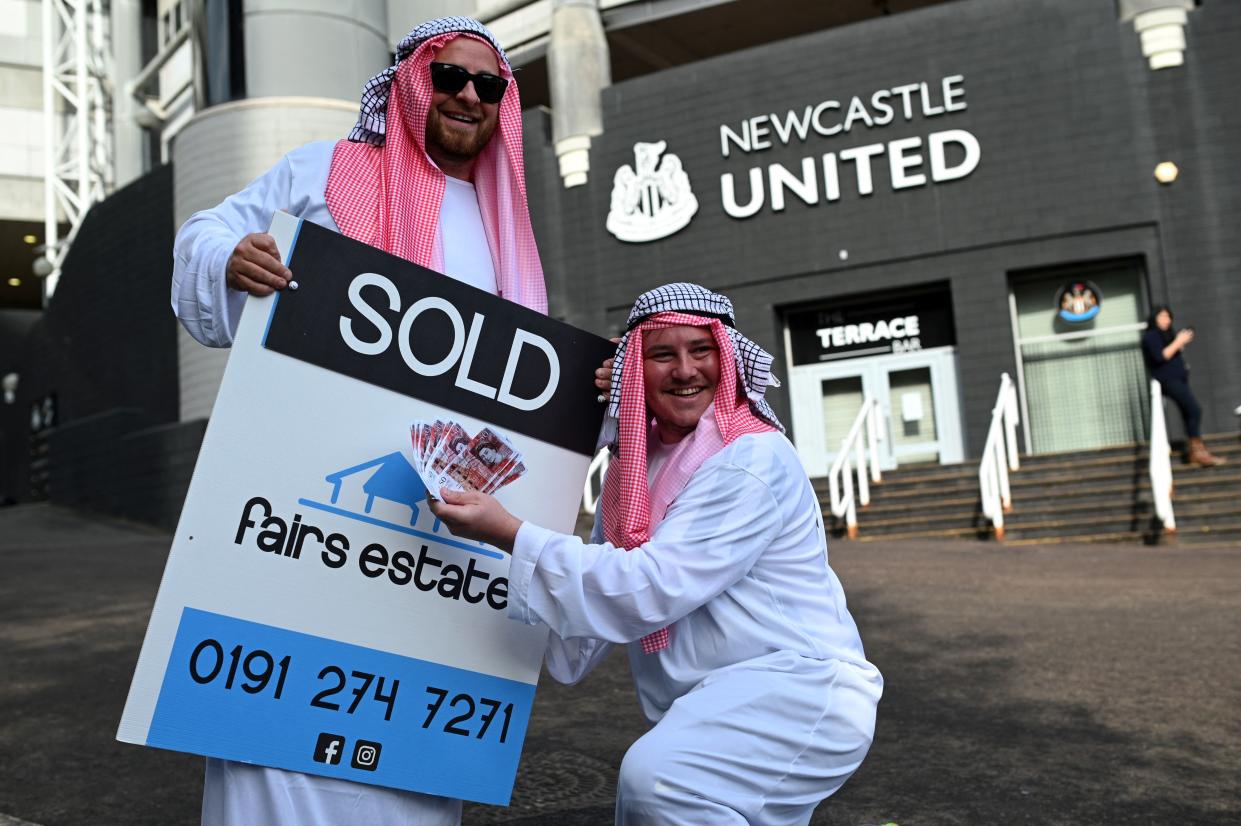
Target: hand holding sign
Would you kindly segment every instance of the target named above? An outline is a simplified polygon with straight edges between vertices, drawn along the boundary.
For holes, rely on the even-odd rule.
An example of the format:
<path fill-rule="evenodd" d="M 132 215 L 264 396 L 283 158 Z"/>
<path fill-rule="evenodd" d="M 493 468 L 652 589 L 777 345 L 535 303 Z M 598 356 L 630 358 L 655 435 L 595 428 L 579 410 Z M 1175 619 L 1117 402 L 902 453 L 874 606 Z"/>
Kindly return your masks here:
<path fill-rule="evenodd" d="M 441 493 L 441 501 L 430 501 L 430 509 L 449 529 L 458 538 L 482 541 L 511 554 L 522 521 L 506 510 L 494 497 L 474 491 L 455 491 L 445 488 Z"/>
<path fill-rule="evenodd" d="M 276 242 L 272 235 L 265 233 L 252 233 L 243 237 L 235 247 L 226 264 L 226 282 L 229 288 L 262 297 L 270 295 L 276 290 L 284 289 L 291 278 L 291 271 L 282 263 Z"/>
<path fill-rule="evenodd" d="M 602 402 L 607 400 L 607 395 L 610 391 L 612 380 L 615 357 L 609 357 L 603 362 L 599 368 L 595 370 L 595 385 L 601 392 L 598 401 Z M 619 345 L 621 337 L 612 337 L 610 340 L 612 344 Z"/>

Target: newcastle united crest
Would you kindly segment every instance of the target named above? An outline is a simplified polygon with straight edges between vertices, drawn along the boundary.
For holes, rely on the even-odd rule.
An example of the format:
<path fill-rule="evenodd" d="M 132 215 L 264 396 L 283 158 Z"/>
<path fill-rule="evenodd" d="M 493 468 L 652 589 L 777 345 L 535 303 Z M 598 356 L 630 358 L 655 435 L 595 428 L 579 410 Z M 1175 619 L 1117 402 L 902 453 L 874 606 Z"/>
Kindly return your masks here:
<path fill-rule="evenodd" d="M 1064 285 L 1057 291 L 1056 302 L 1059 317 L 1066 322 L 1074 324 L 1083 323 L 1096 317 L 1101 310 L 1102 296 L 1100 289 L 1091 281 L 1074 281 Z"/>
<path fill-rule="evenodd" d="M 623 165 L 615 172 L 610 209 L 606 223 L 607 230 L 621 241 L 636 243 L 652 241 L 672 235 L 686 226 L 697 211 L 698 202 L 691 189 L 689 178 L 676 155 L 664 153 L 666 141 L 653 143 L 638 142 L 634 145 L 635 165 Z"/>

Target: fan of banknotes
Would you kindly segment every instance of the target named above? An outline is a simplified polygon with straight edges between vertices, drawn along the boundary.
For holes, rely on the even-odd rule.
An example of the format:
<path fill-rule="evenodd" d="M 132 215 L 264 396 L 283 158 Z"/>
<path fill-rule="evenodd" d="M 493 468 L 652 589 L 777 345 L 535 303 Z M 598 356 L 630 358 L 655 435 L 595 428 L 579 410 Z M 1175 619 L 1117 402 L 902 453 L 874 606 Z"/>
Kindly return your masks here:
<path fill-rule="evenodd" d="M 419 420 L 413 423 L 411 430 L 415 468 L 430 494 L 438 498 L 441 490 L 473 490 L 491 494 L 521 477 L 526 471 L 521 454 L 506 437 L 487 427 L 472 437 L 458 422 L 437 420 L 432 423 Z"/>

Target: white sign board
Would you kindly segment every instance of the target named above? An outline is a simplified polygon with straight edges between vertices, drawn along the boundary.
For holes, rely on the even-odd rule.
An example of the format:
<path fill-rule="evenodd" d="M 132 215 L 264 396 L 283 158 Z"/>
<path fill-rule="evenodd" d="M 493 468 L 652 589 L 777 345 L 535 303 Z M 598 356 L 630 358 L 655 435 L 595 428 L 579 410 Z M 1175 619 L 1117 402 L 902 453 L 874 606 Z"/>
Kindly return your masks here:
<path fill-rule="evenodd" d="M 119 740 L 361 782 L 498 804 L 509 801 L 545 644 L 546 630 L 507 619 L 507 556 L 492 547 L 455 538 L 429 513 L 410 438 L 412 422 L 449 422 L 471 437 L 488 430 L 519 452 L 523 465 L 495 495 L 517 516 L 556 530 L 572 532 L 602 413 L 592 381 L 594 370 L 613 347 L 606 341 L 283 213 L 271 228 L 299 286 L 266 299 L 249 297 L 194 473 L 119 729 Z"/>

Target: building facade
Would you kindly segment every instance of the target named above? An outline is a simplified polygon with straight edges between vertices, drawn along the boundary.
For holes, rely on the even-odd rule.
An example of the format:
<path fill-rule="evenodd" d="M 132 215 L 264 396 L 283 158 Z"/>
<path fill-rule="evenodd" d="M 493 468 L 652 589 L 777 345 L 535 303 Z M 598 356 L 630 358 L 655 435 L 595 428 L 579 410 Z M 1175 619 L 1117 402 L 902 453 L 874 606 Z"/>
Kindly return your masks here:
<path fill-rule="evenodd" d="M 35 250 L 43 241 L 44 196 L 43 177 L 45 167 L 42 78 L 41 18 L 39 3 L 28 0 L 5 0 L 0 5 L 0 261 L 4 265 L 0 273 L 0 311 L 15 325 L 31 318 L 22 312 L 40 308 L 40 286 L 29 268 L 37 255 Z"/>
<path fill-rule="evenodd" d="M 1223 0 L 790 0 L 775 14 L 760 0 L 600 0 L 354 0 L 347 7 L 324 0 L 114 0 L 108 5 L 117 72 L 113 105 L 117 192 L 90 213 L 65 261 L 59 289 L 41 310 L 0 302 L 0 373 L 21 378 L 10 402 L 0 407 L 0 494 L 20 500 L 46 497 L 172 525 L 228 354 L 193 343 L 166 312 L 171 234 L 188 216 L 239 189 L 301 142 L 342 137 L 353 123 L 358 92 L 413 23 L 439 14 L 476 14 L 494 27 L 520 74 L 531 209 L 555 315 L 596 332 L 614 334 L 635 294 L 668 280 L 693 280 L 731 295 L 742 327 L 775 355 L 783 386 L 770 392 L 811 475 L 824 474 L 863 397 L 876 398 L 885 412 L 884 466 L 974 459 L 981 450 L 1001 374 L 1013 375 L 1021 391 L 1024 450 L 1044 454 L 1144 440 L 1148 426 L 1147 379 L 1136 344 L 1151 304 L 1168 303 L 1199 336 L 1188 352 L 1208 431 L 1233 429 L 1241 376 L 1230 324 L 1241 298 L 1241 245 L 1231 227 L 1241 199 L 1241 118 L 1231 86 L 1241 74 L 1241 5 Z M 20 44 L 0 29 L 0 46 L 25 61 L 5 88 L 0 115 L 31 104 L 39 2 L 8 0 L 28 21 Z M 39 140 L 10 129 L 2 163 L 37 171 Z M 106 497 L 73 480 L 110 467 Z M 32 250 L 18 246 L 4 265 L 28 267 Z"/>
<path fill-rule="evenodd" d="M 1187 353 L 1208 432 L 1231 429 L 1241 392 L 1241 357 L 1232 341 L 1231 322 L 1241 303 L 1241 244 L 1232 228 L 1241 199 L 1241 112 L 1234 104 L 1233 79 L 1241 76 L 1241 5 L 1209 2 L 1187 14 L 1184 65 L 1152 71 L 1133 28 L 1108 0 L 964 0 L 813 33 L 617 83 L 603 92 L 604 130 L 592 147 L 592 177 L 584 188 L 541 190 L 533 207 L 559 310 L 573 323 L 614 333 L 634 295 L 661 282 L 698 281 L 733 297 L 741 325 L 777 356 L 785 387 L 773 395 L 812 476 L 825 473 L 865 394 L 879 398 L 886 417 L 885 466 L 930 460 L 948 463 L 979 455 L 1003 372 L 1019 382 L 1026 452 L 1061 452 L 1145 440 L 1149 416 L 1147 378 L 1138 343 L 1151 304 L 1171 304 L 1178 326 L 1193 325 L 1198 337 Z M 1161 184 L 1154 170 L 1169 161 L 1180 170 L 1175 180 Z M 532 178 L 548 178 L 547 151 L 530 165 Z"/>

